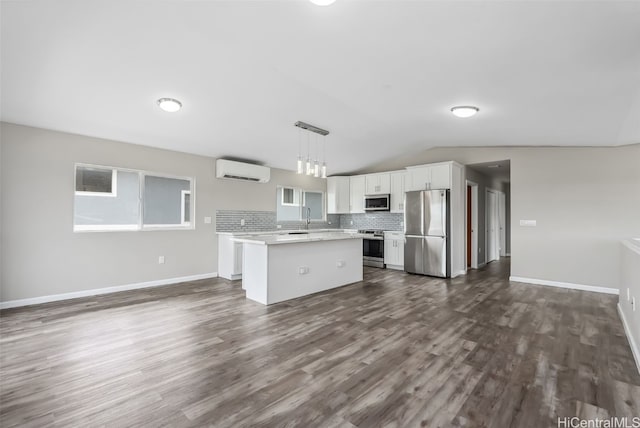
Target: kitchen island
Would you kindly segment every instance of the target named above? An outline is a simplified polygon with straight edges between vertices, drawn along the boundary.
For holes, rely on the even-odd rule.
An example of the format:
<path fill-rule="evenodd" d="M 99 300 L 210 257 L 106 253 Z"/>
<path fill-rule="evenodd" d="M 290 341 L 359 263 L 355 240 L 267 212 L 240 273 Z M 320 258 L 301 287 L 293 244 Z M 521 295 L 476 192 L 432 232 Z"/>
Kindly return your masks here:
<path fill-rule="evenodd" d="M 253 236 L 233 238 L 233 241 L 243 243 L 243 260 L 242 279 L 247 298 L 266 305 L 284 301 L 361 281 L 363 277 L 362 254 L 362 235 L 356 233 L 340 232 L 316 232 Z"/>

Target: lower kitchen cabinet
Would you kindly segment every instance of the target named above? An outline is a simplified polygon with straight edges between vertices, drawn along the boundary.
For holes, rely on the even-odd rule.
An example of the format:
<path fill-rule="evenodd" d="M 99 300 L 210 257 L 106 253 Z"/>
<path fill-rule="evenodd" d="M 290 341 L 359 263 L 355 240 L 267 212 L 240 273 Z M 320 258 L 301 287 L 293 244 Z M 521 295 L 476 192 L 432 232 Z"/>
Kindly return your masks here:
<path fill-rule="evenodd" d="M 404 234 L 401 232 L 385 232 L 384 237 L 384 262 L 387 268 L 393 269 L 404 270 Z"/>
<path fill-rule="evenodd" d="M 231 280 L 237 280 L 242 278 L 243 247 L 242 243 L 232 241 L 233 235 L 229 234 L 218 234 L 218 276 Z"/>

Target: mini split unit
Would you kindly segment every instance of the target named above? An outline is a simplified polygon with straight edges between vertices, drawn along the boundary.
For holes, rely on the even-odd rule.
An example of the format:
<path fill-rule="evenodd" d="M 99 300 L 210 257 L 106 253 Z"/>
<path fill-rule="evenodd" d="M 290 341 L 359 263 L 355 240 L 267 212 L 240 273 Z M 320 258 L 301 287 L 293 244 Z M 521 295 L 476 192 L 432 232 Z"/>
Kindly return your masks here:
<path fill-rule="evenodd" d="M 265 183 L 270 180 L 270 168 L 262 166 L 240 162 L 221 159 L 216 160 L 216 176 L 217 178 L 238 180 Z"/>

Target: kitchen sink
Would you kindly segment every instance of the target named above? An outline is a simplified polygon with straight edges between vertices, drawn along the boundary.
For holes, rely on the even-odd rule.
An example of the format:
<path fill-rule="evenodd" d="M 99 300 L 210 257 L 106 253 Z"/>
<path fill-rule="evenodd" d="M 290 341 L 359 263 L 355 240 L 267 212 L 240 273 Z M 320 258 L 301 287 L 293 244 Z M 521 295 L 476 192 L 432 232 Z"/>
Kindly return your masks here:
<path fill-rule="evenodd" d="M 307 234 L 310 232 L 307 231 L 292 231 L 287 233 L 290 235 Z"/>

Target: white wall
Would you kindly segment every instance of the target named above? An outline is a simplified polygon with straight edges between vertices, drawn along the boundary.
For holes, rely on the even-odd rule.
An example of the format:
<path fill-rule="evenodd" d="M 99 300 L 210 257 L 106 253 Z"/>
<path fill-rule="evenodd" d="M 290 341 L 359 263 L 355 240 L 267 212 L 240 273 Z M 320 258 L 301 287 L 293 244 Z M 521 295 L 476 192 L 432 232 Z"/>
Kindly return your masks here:
<path fill-rule="evenodd" d="M 622 249 L 621 272 L 621 286 L 619 300 L 619 306 L 621 314 L 638 369 L 640 372 L 640 241 L 627 240 L 621 247 Z M 627 289 L 629 292 L 629 298 L 635 298 L 636 307 L 633 311 L 631 300 L 627 297 Z"/>
<path fill-rule="evenodd" d="M 273 169 L 270 182 L 265 184 L 215 179 L 215 160 L 211 158 L 35 128 L 3 123 L 0 127 L 1 189 L 1 271 L 0 301 L 6 301 L 217 272 L 217 238 L 215 232 L 215 214 L 217 209 L 275 210 L 276 185 L 290 185 L 312 190 L 326 191 L 325 180 L 301 176 L 289 171 Z M 73 233 L 74 162 L 140 169 L 175 175 L 196 177 L 196 230 L 129 232 Z M 165 256 L 166 263 L 160 266 L 157 262 L 159 255 Z M 205 215 L 212 217 L 212 224 L 204 224 Z M 292 162 L 296 156 L 292 150 Z"/>
<path fill-rule="evenodd" d="M 373 172 L 399 169 L 405 166 L 452 160 L 465 164 L 511 159 L 511 275 L 520 277 L 610 288 L 620 288 L 620 240 L 640 236 L 640 172 L 638 164 L 640 157 L 640 144 L 635 145 L 609 148 L 581 147 L 568 148 L 550 147 L 534 147 L 446 148 L 426 150 L 419 154 L 406 155 L 372 167 L 366 172 Z M 519 219 L 537 219 L 537 227 L 519 227 Z"/>

